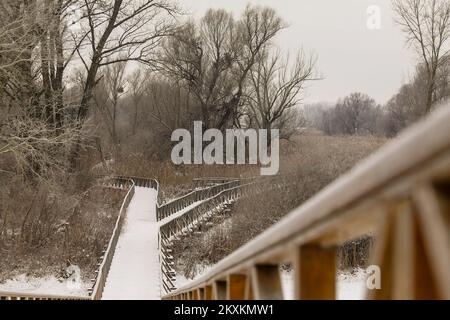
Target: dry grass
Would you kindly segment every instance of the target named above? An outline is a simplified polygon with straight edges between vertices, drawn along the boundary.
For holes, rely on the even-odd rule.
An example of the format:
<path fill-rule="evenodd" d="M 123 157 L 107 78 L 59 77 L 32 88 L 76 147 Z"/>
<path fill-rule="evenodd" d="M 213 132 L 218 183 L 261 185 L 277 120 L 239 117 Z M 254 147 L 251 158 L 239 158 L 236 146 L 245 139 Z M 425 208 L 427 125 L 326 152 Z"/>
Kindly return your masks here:
<path fill-rule="evenodd" d="M 31 185 L 13 177 L 3 187 L 0 193 L 1 197 L 0 220 L 0 282 L 23 273 L 35 276 L 58 275 L 70 264 L 78 265 L 82 270 L 84 278 L 88 279 L 92 277 L 103 249 L 109 240 L 124 196 L 124 191 L 110 190 L 92 186 L 85 191 L 78 191 L 75 181 L 67 180 L 65 187 L 52 186 L 48 182 Z"/>
<path fill-rule="evenodd" d="M 210 166 L 192 165 L 175 165 L 169 160 L 162 162 L 157 162 L 146 158 L 142 155 L 138 154 L 124 156 L 118 160 L 112 169 L 113 173 L 117 175 L 132 176 L 140 176 L 150 178 L 154 178 L 159 180 L 162 196 L 165 201 L 185 195 L 194 189 L 193 179 L 204 177 L 228 177 L 232 178 L 241 177 L 251 177 L 259 175 L 259 167 L 252 165 L 214 165 Z"/>
<path fill-rule="evenodd" d="M 296 137 L 294 141 L 282 143 L 282 154 L 280 172 L 289 180 L 287 186 L 276 192 L 268 191 L 239 200 L 233 208 L 231 222 L 221 229 L 219 234 L 230 233 L 228 237 L 210 237 L 219 232 L 213 228 L 191 244 L 187 244 L 183 249 L 183 255 L 179 257 L 182 261 L 178 262 L 179 266 L 189 265 L 189 268 L 179 268 L 187 277 L 192 277 L 192 270 L 197 269 L 193 266 L 193 260 L 197 259 L 196 263 L 206 265 L 216 262 L 252 239 L 277 222 L 293 209 L 299 206 L 337 178 L 349 170 L 356 164 L 379 148 L 387 140 L 374 137 L 332 137 L 313 132 Z M 362 264 L 366 262 L 370 240 L 365 239 L 348 245 L 339 251 L 340 267 L 348 268 L 355 264 Z M 221 245 L 222 250 L 213 250 Z M 191 251 L 193 256 L 188 256 Z"/>

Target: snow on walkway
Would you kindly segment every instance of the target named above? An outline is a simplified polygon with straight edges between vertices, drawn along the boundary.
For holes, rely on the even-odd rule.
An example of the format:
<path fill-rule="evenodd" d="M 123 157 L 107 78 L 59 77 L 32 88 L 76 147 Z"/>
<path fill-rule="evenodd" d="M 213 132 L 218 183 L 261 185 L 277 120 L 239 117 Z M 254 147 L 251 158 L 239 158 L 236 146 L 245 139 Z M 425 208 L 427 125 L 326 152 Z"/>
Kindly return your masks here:
<path fill-rule="evenodd" d="M 158 242 L 158 234 L 159 228 L 156 219 L 156 204 L 157 192 L 153 189 L 136 187 L 134 196 L 128 208 L 126 217 L 107 279 L 102 299 L 107 300 L 160 300 L 160 272 Z"/>
<path fill-rule="evenodd" d="M 79 279 L 75 278 L 63 281 L 53 276 L 51 276 L 40 278 L 30 277 L 25 274 L 23 274 L 7 281 L 4 283 L 0 284 L 0 291 L 21 293 L 25 295 L 29 294 L 44 295 L 76 296 L 89 296 L 88 291 L 92 284 L 83 282 Z"/>

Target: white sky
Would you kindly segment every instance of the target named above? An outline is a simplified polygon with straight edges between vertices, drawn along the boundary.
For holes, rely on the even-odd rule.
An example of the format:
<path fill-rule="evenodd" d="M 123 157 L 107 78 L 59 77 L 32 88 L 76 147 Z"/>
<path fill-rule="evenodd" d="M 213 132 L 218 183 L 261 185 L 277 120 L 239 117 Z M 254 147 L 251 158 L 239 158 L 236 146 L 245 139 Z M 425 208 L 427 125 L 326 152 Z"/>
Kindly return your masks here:
<path fill-rule="evenodd" d="M 233 12 L 236 18 L 243 11 L 247 3 L 269 6 L 275 9 L 290 26 L 279 35 L 277 43 L 280 48 L 293 53 L 299 48 L 303 48 L 308 52 L 314 52 L 318 57 L 318 70 L 326 79 L 310 84 L 305 94 L 305 102 L 309 103 L 326 101 L 332 102 L 355 91 L 367 93 L 380 103 L 384 103 L 410 78 L 417 61 L 413 52 L 406 47 L 403 35 L 399 27 L 394 24 L 390 0 L 253 0 L 249 1 L 241 0 L 180 0 L 180 4 L 189 12 L 200 18 L 208 8 L 223 8 Z M 368 16 L 367 9 L 372 5 L 378 5 L 381 9 L 381 30 L 368 30 L 367 25 Z"/>

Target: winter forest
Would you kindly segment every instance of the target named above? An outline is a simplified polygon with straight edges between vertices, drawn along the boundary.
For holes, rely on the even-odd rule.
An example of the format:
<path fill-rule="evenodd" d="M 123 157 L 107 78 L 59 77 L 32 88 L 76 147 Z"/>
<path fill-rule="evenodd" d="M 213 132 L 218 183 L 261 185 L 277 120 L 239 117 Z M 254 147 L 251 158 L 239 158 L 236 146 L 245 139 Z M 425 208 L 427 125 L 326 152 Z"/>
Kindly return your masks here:
<path fill-rule="evenodd" d="M 170 248 L 177 287 L 196 278 L 236 250 L 252 240 L 401 133 L 441 107 L 450 95 L 450 1 L 424 0 L 391 0 L 384 18 L 402 33 L 402 46 L 415 57 L 411 74 L 391 90 L 395 93 L 386 101 L 378 101 L 368 92 L 344 92 L 334 102 L 317 95 L 309 96 L 309 90 L 327 80 L 327 69 L 321 65 L 321 55 L 312 48 L 304 46 L 301 38 L 291 40 L 299 45 L 296 51 L 286 49 L 279 41 L 295 22 L 284 20 L 275 1 L 270 6 L 253 1 L 239 12 L 215 6 L 194 15 L 184 1 L 166 0 L 0 0 L 0 291 L 87 296 L 114 231 L 128 188 L 107 188 L 100 182 L 110 177 L 144 177 L 158 180 L 158 206 L 200 189 L 194 179 L 205 178 L 252 179 L 259 175 L 259 165 L 177 165 L 171 160 L 172 134 L 177 128 L 192 131 L 194 121 L 202 121 L 204 130 L 255 129 L 280 130 L 280 172 L 274 179 L 282 181 L 277 192 L 265 180 L 258 184 L 258 191 L 241 197 L 198 231 L 190 234 Z M 337 265 L 344 298 L 356 296 L 354 284 L 368 266 L 368 258 L 376 239 L 368 234 L 340 246 L 337 251 Z M 134 231 L 132 209 L 140 206 L 131 200 L 127 228 Z M 134 197 L 151 197 L 155 195 L 136 189 Z M 285 264 L 282 268 L 287 282 L 291 265 Z"/>

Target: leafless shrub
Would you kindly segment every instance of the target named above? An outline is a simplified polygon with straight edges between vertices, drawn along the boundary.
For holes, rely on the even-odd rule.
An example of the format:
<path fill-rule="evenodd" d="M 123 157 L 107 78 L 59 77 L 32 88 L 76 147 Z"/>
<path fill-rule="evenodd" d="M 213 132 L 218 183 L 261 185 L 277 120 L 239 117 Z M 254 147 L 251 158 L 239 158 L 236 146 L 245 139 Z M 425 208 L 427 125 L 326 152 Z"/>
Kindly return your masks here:
<path fill-rule="evenodd" d="M 91 188 L 87 191 L 80 193 L 78 188 L 74 187 L 61 188 L 57 183 L 53 185 L 47 182 L 41 182 L 37 184 L 30 184 L 17 176 L 8 178 L 2 176 L 0 190 L 0 281 L 24 273 L 45 276 L 49 274 L 57 274 L 60 269 L 65 269 L 67 261 L 82 267 L 83 275 L 88 279 L 93 276 L 97 262 L 112 233 L 120 206 L 124 196 L 124 191 L 107 190 L 99 188 Z M 66 177 L 65 182 L 69 185 L 74 185 L 74 180 Z"/>

